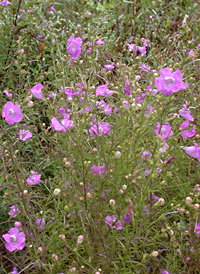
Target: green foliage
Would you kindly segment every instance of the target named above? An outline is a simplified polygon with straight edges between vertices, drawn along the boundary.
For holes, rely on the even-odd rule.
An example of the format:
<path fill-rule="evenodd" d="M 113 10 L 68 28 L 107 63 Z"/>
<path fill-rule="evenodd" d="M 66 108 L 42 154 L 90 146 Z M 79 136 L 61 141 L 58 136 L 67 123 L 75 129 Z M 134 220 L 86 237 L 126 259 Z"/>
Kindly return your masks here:
<path fill-rule="evenodd" d="M 20 231 L 26 232 L 26 247 L 22 250 L 11 253 L 6 250 L 4 239 L 0 238 L 1 254 L 0 260 L 4 273 L 9 273 L 13 267 L 25 273 L 78 273 L 159 273 L 165 268 L 172 273 L 199 273 L 200 269 L 199 255 L 199 236 L 195 230 L 199 220 L 200 189 L 198 185 L 200 173 L 198 160 L 187 155 L 184 151 L 184 147 L 193 146 L 193 140 L 199 141 L 199 53 L 199 5 L 198 1 L 129 1 L 124 0 L 56 1 L 11 1 L 8 7 L 0 6 L 0 61 L 1 111 L 8 100 L 20 105 L 23 115 L 23 121 L 10 126 L 1 115 L 0 120 L 0 170 L 1 174 L 0 185 L 0 227 L 1 235 L 5 234 L 19 220 L 22 224 Z M 170 67 L 173 71 L 180 69 L 189 88 L 168 96 L 146 92 L 147 85 L 155 89 L 154 79 L 163 67 Z M 178 116 L 178 112 L 187 99 L 195 122 L 197 135 L 186 140 L 181 137 L 180 126 L 185 119 Z M 62 106 L 70 109 L 70 120 L 74 121 L 74 126 L 65 132 L 53 131 L 51 124 L 52 117 L 58 117 Z M 102 98 L 113 110 L 109 116 L 96 103 L 101 100 L 95 94 L 96 88 L 106 83 L 114 92 L 113 96 Z M 72 61 L 67 51 L 68 40 L 72 34 L 83 39 L 82 52 L 79 58 Z M 167 140 L 168 148 L 162 152 L 163 142 L 155 133 L 157 123 L 165 124 L 168 120 L 175 135 Z M 90 138 L 89 131 L 94 118 L 98 121 L 110 123 L 111 133 Z M 149 39 L 152 43 L 145 55 L 128 50 L 128 45 L 133 44 L 142 47 L 142 38 Z M 105 222 L 106 216 L 116 215 L 123 224 L 123 230 L 118 230 L 109 226 Z M 63 91 L 66 86 L 77 92 L 77 83 L 82 84 L 83 94 L 69 99 Z M 44 99 L 39 100 L 31 95 L 30 88 L 42 82 Z M 32 186 L 27 184 L 27 179 L 34 171 L 42 175 L 40 184 Z M 130 224 L 123 223 L 123 217 L 130 205 L 130 199 L 133 204 L 133 218 Z M 24 141 L 19 140 L 19 132 L 21 128 L 30 130 L 33 136 L 30 140 Z M 105 173 L 100 177 L 91 173 L 91 165 L 100 166 L 105 165 Z M 15 218 L 8 218 L 11 205 L 17 205 L 21 213 Z M 131 84 L 132 95 L 128 97 L 123 94 L 126 78 Z M 45 218 L 45 226 L 41 230 L 36 224 L 36 218 Z M 151 67 L 151 72 L 146 72 L 140 69 L 143 63 Z M 105 70 L 103 65 L 113 63 L 116 67 L 112 70 Z M 146 93 L 143 103 L 137 103 L 136 97 Z M 149 159 L 141 156 L 144 151 L 149 151 L 153 156 Z M 153 195 L 164 199 L 164 203 L 153 202 Z M 122 107 L 124 99 L 132 106 L 127 110 Z M 148 106 L 152 106 L 155 111 L 145 117 Z M 12 98 L 5 96 L 4 89 L 13 94 Z M 77 240 L 81 234 L 85 239 L 78 245 Z M 104 45 L 95 44 L 100 38 L 104 41 Z M 191 205 L 185 202 L 187 196 L 192 199 Z M 187 55 L 193 48 L 195 56 Z M 56 93 L 56 97 L 48 98 L 52 92 Z M 58 188 L 62 191 L 56 195 L 54 191 Z M 87 106 L 92 111 L 84 111 Z M 113 112 L 116 106 L 119 111 Z M 91 54 L 87 51 L 91 46 Z M 55 10 L 50 10 L 52 4 Z"/>

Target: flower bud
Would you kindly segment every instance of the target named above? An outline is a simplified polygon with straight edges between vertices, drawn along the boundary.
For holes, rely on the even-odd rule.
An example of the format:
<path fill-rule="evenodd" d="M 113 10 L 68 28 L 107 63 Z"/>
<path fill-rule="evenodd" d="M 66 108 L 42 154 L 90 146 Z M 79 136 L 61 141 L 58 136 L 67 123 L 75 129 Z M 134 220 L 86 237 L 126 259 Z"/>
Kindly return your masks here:
<path fill-rule="evenodd" d="M 122 106 L 125 111 L 128 111 L 130 109 L 130 105 L 129 102 L 124 100 L 123 102 L 122 100 Z"/>
<path fill-rule="evenodd" d="M 20 222 L 16 221 L 14 224 L 15 227 L 17 228 L 21 227 L 22 224 Z"/>
<path fill-rule="evenodd" d="M 153 251 L 151 254 L 151 256 L 156 257 L 159 255 L 158 251 Z"/>
<path fill-rule="evenodd" d="M 83 235 L 79 235 L 77 241 L 77 248 L 81 245 L 84 239 L 84 236 Z"/>
<path fill-rule="evenodd" d="M 109 201 L 109 205 L 112 207 L 114 207 L 116 203 L 114 199 L 112 199 Z"/>
<path fill-rule="evenodd" d="M 30 107 L 30 109 L 33 105 L 33 101 L 29 101 L 28 103 L 28 107 Z"/>
<path fill-rule="evenodd" d="M 187 197 L 185 202 L 186 204 L 186 205 L 190 206 L 192 203 L 192 198 L 191 197 Z"/>
<path fill-rule="evenodd" d="M 59 188 L 55 188 L 54 192 L 53 193 L 54 196 L 58 196 L 60 194 L 61 190 Z"/>
<path fill-rule="evenodd" d="M 117 159 L 121 158 L 121 152 L 120 151 L 116 151 L 115 154 L 115 158 Z"/>

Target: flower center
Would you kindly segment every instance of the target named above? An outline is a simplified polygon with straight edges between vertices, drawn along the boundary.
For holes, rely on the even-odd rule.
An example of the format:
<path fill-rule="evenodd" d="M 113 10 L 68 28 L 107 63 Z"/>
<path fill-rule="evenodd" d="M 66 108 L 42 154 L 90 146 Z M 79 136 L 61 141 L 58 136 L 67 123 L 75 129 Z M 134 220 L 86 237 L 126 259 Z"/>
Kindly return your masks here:
<path fill-rule="evenodd" d="M 74 53 L 77 49 L 77 45 L 76 44 L 72 44 L 71 47 L 71 49 Z"/>
<path fill-rule="evenodd" d="M 172 88 L 173 87 L 175 83 L 175 79 L 171 77 L 166 76 L 165 79 L 165 84 L 168 88 Z"/>
<path fill-rule="evenodd" d="M 165 135 L 166 133 L 166 129 L 162 127 L 161 130 L 160 134 L 161 132 L 161 135 Z"/>
<path fill-rule="evenodd" d="M 12 109 L 10 109 L 9 112 L 9 116 L 11 117 L 15 117 L 15 111 Z"/>
<path fill-rule="evenodd" d="M 12 245 L 16 245 L 17 243 L 17 237 L 15 235 L 11 235 L 10 237 L 10 241 Z"/>

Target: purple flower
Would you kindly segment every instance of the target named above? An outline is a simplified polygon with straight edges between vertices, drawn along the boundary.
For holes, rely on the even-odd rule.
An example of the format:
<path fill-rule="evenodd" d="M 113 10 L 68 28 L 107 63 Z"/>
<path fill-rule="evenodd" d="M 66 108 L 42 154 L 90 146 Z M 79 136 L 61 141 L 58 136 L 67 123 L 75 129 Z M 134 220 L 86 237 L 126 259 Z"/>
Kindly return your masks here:
<path fill-rule="evenodd" d="M 52 5 L 50 8 L 50 11 L 55 11 L 55 9 Z"/>
<path fill-rule="evenodd" d="M 37 174 L 37 172 L 33 172 L 32 176 L 31 176 L 26 180 L 27 182 L 27 184 L 31 185 L 35 185 L 40 183 L 41 182 L 40 177 L 41 179 L 41 174 Z"/>
<path fill-rule="evenodd" d="M 168 270 L 164 270 L 160 273 L 163 274 L 170 274 L 170 273 Z"/>
<path fill-rule="evenodd" d="M 56 93 L 52 92 L 52 93 L 48 95 L 49 98 L 56 97 Z"/>
<path fill-rule="evenodd" d="M 126 95 L 130 96 L 131 94 L 131 86 L 129 80 L 126 78 L 124 79 L 125 83 L 123 94 Z"/>
<path fill-rule="evenodd" d="M 112 113 L 113 111 L 113 113 L 117 111 L 117 107 L 114 107 L 114 109 L 112 112 L 112 107 L 108 104 L 106 104 L 104 100 L 99 101 L 101 102 L 97 101 L 96 104 L 99 108 L 100 109 L 104 108 L 103 109 L 103 111 L 105 115 L 108 115 Z M 91 112 L 91 109 L 90 110 Z"/>
<path fill-rule="evenodd" d="M 8 6 L 10 2 L 7 1 L 9 0 L 4 0 L 0 2 L 0 5 L 4 6 Z"/>
<path fill-rule="evenodd" d="M 93 137 L 94 137 L 94 132 L 97 136 L 98 135 L 102 136 L 103 133 L 106 134 L 110 133 L 110 127 L 109 123 L 105 122 L 99 122 L 98 120 L 97 125 L 93 125 L 89 130 L 90 136 Z"/>
<path fill-rule="evenodd" d="M 150 67 L 151 66 L 148 66 L 143 63 L 140 68 L 142 70 L 146 72 L 149 72 L 151 70 Z"/>
<path fill-rule="evenodd" d="M 67 131 L 70 127 L 74 126 L 74 125 L 73 121 L 68 119 L 69 115 L 70 114 L 65 114 L 66 117 L 59 122 L 59 120 L 55 117 L 54 116 L 51 120 L 51 125 L 52 129 L 58 131 L 62 132 L 66 132 L 66 129 Z"/>
<path fill-rule="evenodd" d="M 183 130 L 190 125 L 190 122 L 187 120 L 183 122 L 180 126 L 180 130 Z"/>
<path fill-rule="evenodd" d="M 19 140 L 25 141 L 30 139 L 32 137 L 32 133 L 28 130 L 22 130 L 24 129 L 21 130 L 20 128 L 19 133 Z"/>
<path fill-rule="evenodd" d="M 44 218 L 40 219 L 42 218 L 38 218 L 36 221 L 37 227 L 40 228 L 44 228 L 45 222 Z"/>
<path fill-rule="evenodd" d="M 7 89 L 6 91 L 5 89 L 4 92 L 8 97 L 12 97 L 13 96 L 12 93 L 8 93 Z"/>
<path fill-rule="evenodd" d="M 134 217 L 133 208 L 133 204 L 131 201 L 130 204 L 124 216 L 124 222 L 127 223 L 131 223 L 132 221 L 133 215 Z"/>
<path fill-rule="evenodd" d="M 105 173 L 105 165 L 102 166 L 98 166 L 92 165 L 90 169 L 90 172 L 94 175 L 101 175 Z"/>
<path fill-rule="evenodd" d="M 162 139 L 164 140 L 168 138 L 168 137 L 173 135 L 173 130 L 172 132 L 171 127 L 169 123 L 170 122 L 168 122 L 161 127 L 161 123 L 159 122 L 156 127 L 156 128 L 155 132 L 157 136 L 160 134 Z"/>
<path fill-rule="evenodd" d="M 158 201 L 159 201 L 160 198 L 155 196 L 155 195 L 152 194 L 152 202 L 153 204 Z"/>
<path fill-rule="evenodd" d="M 200 148 L 199 148 L 197 143 L 194 143 L 194 146 L 190 146 L 185 148 L 185 153 L 192 157 L 197 158 L 200 162 Z"/>
<path fill-rule="evenodd" d="M 194 126 L 193 129 L 190 129 L 182 132 L 181 134 L 182 138 L 186 139 L 189 138 L 193 137 L 196 133 L 196 129 L 195 131 L 196 126 Z"/>
<path fill-rule="evenodd" d="M 161 77 L 156 77 L 155 80 L 155 84 L 157 88 L 157 89 L 161 90 L 162 94 L 165 95 L 170 95 L 181 90 L 182 89 L 184 89 L 184 86 L 182 74 L 180 70 L 176 70 L 176 71 L 172 73 L 170 68 L 168 66 L 167 68 L 161 69 L 160 72 Z"/>
<path fill-rule="evenodd" d="M 196 225 L 194 233 L 195 231 L 198 235 L 199 237 L 200 235 L 200 223 L 199 223 L 197 224 Z"/>
<path fill-rule="evenodd" d="M 12 124 L 20 122 L 22 120 L 23 116 L 21 112 L 21 109 L 19 105 L 15 105 L 10 101 L 8 102 L 4 105 L 4 107 L 2 111 L 2 117 L 5 118 L 5 119 L 8 124 Z"/>
<path fill-rule="evenodd" d="M 147 167 L 147 169 L 145 169 L 144 174 L 148 174 L 146 175 L 150 174 L 150 171 Z"/>
<path fill-rule="evenodd" d="M 117 216 L 115 215 L 111 215 L 113 216 L 107 216 L 105 220 L 105 223 L 109 226 L 113 228 L 116 228 L 118 230 L 122 230 L 123 228 L 122 224 L 120 220 L 117 221 Z"/>
<path fill-rule="evenodd" d="M 152 154 L 147 150 L 148 151 L 144 151 L 142 154 L 142 158 L 144 158 L 145 157 L 148 161 L 152 156 Z"/>
<path fill-rule="evenodd" d="M 97 42 L 96 40 L 96 44 L 99 45 L 104 45 L 106 43 L 102 40 L 100 38 Z"/>
<path fill-rule="evenodd" d="M 71 58 L 74 59 L 78 58 L 79 57 L 81 53 L 82 39 L 80 37 L 74 38 L 74 34 L 72 34 L 72 36 L 68 39 L 67 52 L 71 54 Z"/>
<path fill-rule="evenodd" d="M 30 90 L 33 96 L 38 99 L 41 100 L 43 99 L 43 95 L 41 90 L 45 87 L 43 85 L 39 83 L 40 84 L 36 84 L 34 87 L 30 88 L 32 89 Z"/>
<path fill-rule="evenodd" d="M 151 114 L 157 111 L 155 109 L 154 110 L 152 106 L 149 106 L 148 106 L 146 111 L 145 109 L 145 113 L 144 116 L 147 117 Z"/>
<path fill-rule="evenodd" d="M 108 84 L 103 85 L 99 86 L 96 90 L 96 96 L 111 96 L 112 95 L 114 91 L 109 90 L 108 88 Z"/>
<path fill-rule="evenodd" d="M 194 121 L 194 119 L 191 114 L 190 109 L 186 107 L 186 104 L 182 105 L 185 107 L 179 110 L 179 115 L 190 121 Z"/>
<path fill-rule="evenodd" d="M 128 49 L 129 51 L 133 51 L 136 47 L 135 44 L 132 43 L 128 45 Z"/>
<path fill-rule="evenodd" d="M 136 94 L 135 96 L 137 103 L 142 103 L 144 98 L 147 96 L 145 95 L 147 94 L 143 93 L 140 95 L 141 94 Z"/>
<path fill-rule="evenodd" d="M 71 98 L 75 97 L 77 94 L 78 93 L 69 88 L 65 87 L 65 94 L 66 94 L 68 99 Z"/>
<path fill-rule="evenodd" d="M 111 64 L 104 65 L 105 68 L 109 70 L 112 70 L 114 68 L 114 64 L 113 63 Z"/>
<path fill-rule="evenodd" d="M 22 250 L 24 248 L 25 244 L 25 234 L 23 232 L 19 232 L 18 228 L 11 228 L 8 232 L 7 234 L 2 235 L 2 236 L 6 242 L 5 247 L 11 252 L 17 249 L 18 250 Z"/>
<path fill-rule="evenodd" d="M 142 47 L 138 47 L 138 49 L 142 55 L 146 55 L 146 47 L 144 46 Z"/>
<path fill-rule="evenodd" d="M 11 274 L 18 274 L 17 268 L 15 267 L 13 267 L 13 272 L 12 270 Z"/>
<path fill-rule="evenodd" d="M 9 216 L 13 218 L 17 216 L 18 213 L 19 215 L 20 211 L 16 206 L 11 206 L 11 210 L 8 212 Z"/>

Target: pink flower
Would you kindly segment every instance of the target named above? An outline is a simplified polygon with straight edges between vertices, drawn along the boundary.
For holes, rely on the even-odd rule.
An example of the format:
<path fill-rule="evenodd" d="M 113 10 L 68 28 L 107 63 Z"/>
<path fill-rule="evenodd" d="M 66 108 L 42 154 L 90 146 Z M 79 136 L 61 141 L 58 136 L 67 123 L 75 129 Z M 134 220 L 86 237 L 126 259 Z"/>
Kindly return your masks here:
<path fill-rule="evenodd" d="M 17 268 L 15 267 L 13 267 L 13 272 L 12 270 L 11 274 L 18 274 Z"/>
<path fill-rule="evenodd" d="M 188 54 L 189 55 L 193 57 L 195 57 L 195 54 L 193 49 L 191 49 Z"/>
<path fill-rule="evenodd" d="M 197 225 L 196 223 L 195 231 L 198 235 L 199 238 L 200 234 L 200 223 L 198 223 Z"/>
<path fill-rule="evenodd" d="M 31 176 L 26 180 L 27 182 L 27 184 L 31 185 L 35 185 L 40 183 L 41 182 L 40 177 L 41 179 L 41 174 L 37 174 L 37 172 L 35 172 L 31 175 L 33 176 Z"/>
<path fill-rule="evenodd" d="M 106 43 L 102 40 L 100 38 L 97 42 L 96 40 L 96 44 L 99 45 L 104 45 Z"/>
<path fill-rule="evenodd" d="M 13 218 L 17 216 L 18 213 L 19 215 L 20 211 L 16 206 L 11 206 L 11 210 L 8 212 L 9 216 Z"/>
<path fill-rule="evenodd" d="M 142 154 L 142 158 L 146 158 L 148 161 L 152 156 L 152 154 L 147 150 L 148 151 L 144 151 Z"/>
<path fill-rule="evenodd" d="M 50 11 L 55 11 L 55 9 L 52 5 L 50 8 Z"/>
<path fill-rule="evenodd" d="M 116 228 L 118 230 L 122 230 L 123 228 L 122 224 L 120 220 L 117 221 L 117 216 L 115 215 L 111 215 L 113 216 L 107 216 L 105 220 L 105 223 L 109 226 L 113 228 Z"/>
<path fill-rule="evenodd" d="M 96 92 L 96 96 L 111 96 L 112 95 L 114 91 L 108 89 L 108 84 L 104 84 L 106 85 L 102 85 L 98 87 L 97 86 Z"/>
<path fill-rule="evenodd" d="M 142 55 L 146 55 L 146 47 L 144 46 L 142 47 L 138 47 L 138 49 Z"/>
<path fill-rule="evenodd" d="M 25 141 L 30 139 L 32 137 L 32 133 L 28 130 L 22 130 L 24 129 L 21 130 L 20 128 L 19 133 L 19 140 Z"/>
<path fill-rule="evenodd" d="M 58 131 L 62 132 L 66 132 L 66 129 L 67 131 L 70 127 L 74 126 L 74 125 L 73 121 L 68 119 L 69 118 L 69 114 L 65 114 L 65 118 L 60 120 L 60 121 L 55 117 L 54 116 L 51 120 L 51 125 L 52 129 Z"/>
<path fill-rule="evenodd" d="M 94 175 L 103 175 L 101 174 L 105 173 L 105 165 L 101 166 L 98 166 L 92 165 L 90 169 L 90 172 Z"/>
<path fill-rule="evenodd" d="M 186 104 L 182 105 L 185 107 L 179 110 L 179 115 L 190 121 L 194 121 L 194 119 L 191 114 L 190 109 L 186 107 Z"/>
<path fill-rule="evenodd" d="M 106 134 L 110 133 L 110 127 L 109 123 L 105 122 L 99 122 L 98 120 L 97 125 L 93 125 L 89 130 L 90 136 L 93 137 L 94 137 L 94 132 L 97 135 L 102 136 L 103 133 Z"/>
<path fill-rule="evenodd" d="M 43 99 L 43 95 L 41 90 L 45 87 L 43 85 L 39 83 L 40 84 L 36 84 L 34 87 L 30 88 L 32 89 L 30 90 L 33 96 L 38 99 L 41 100 Z"/>
<path fill-rule="evenodd" d="M 23 232 L 19 232 L 18 228 L 11 228 L 8 232 L 7 234 L 2 235 L 2 236 L 6 242 L 5 247 L 11 252 L 12 252 L 17 249 L 18 250 L 22 250 L 25 246 L 25 234 Z"/>
<path fill-rule="evenodd" d="M 6 91 L 5 89 L 4 92 L 8 97 L 12 97 L 13 96 L 12 93 L 8 93 L 7 89 Z"/>
<path fill-rule="evenodd" d="M 78 93 L 74 91 L 70 88 L 65 87 L 65 94 L 66 94 L 68 99 L 71 98 L 75 97 L 77 94 Z"/>
<path fill-rule="evenodd" d="M 192 157 L 197 158 L 200 162 L 200 148 L 199 148 L 197 143 L 194 143 L 194 146 L 190 146 L 185 148 L 185 153 Z"/>
<path fill-rule="evenodd" d="M 67 52 L 71 54 L 71 58 L 74 59 L 78 58 L 79 57 L 81 53 L 82 39 L 80 37 L 74 38 L 74 34 L 72 34 L 72 36 L 68 39 Z"/>
<path fill-rule="evenodd" d="M 181 134 L 182 138 L 186 139 L 189 138 L 193 137 L 196 133 L 196 129 L 195 131 L 196 126 L 194 126 L 193 129 L 190 129 L 182 132 Z"/>
<path fill-rule="evenodd" d="M 23 116 L 21 112 L 21 109 L 19 105 L 15 105 L 10 101 L 8 102 L 4 105 L 4 107 L 2 111 L 2 117 L 5 118 L 5 119 L 8 124 L 12 124 L 20 122 L 22 120 Z"/>
<path fill-rule="evenodd" d="M 161 123 L 159 122 L 156 127 L 157 129 L 156 128 L 155 132 L 157 136 L 160 134 L 162 139 L 165 140 L 170 136 L 174 135 L 173 134 L 173 130 L 172 132 L 171 127 L 169 123 L 170 122 L 168 122 L 161 127 Z"/>
<path fill-rule="evenodd" d="M 56 97 L 56 93 L 52 92 L 52 93 L 48 95 L 49 98 Z"/>
<path fill-rule="evenodd" d="M 170 273 L 168 270 L 164 270 L 160 273 L 163 274 L 170 274 Z"/>
<path fill-rule="evenodd" d="M 8 6 L 10 2 L 7 1 L 9 0 L 4 0 L 0 2 L 0 5 L 4 6 Z"/>
<path fill-rule="evenodd" d="M 129 80 L 126 78 L 124 79 L 125 83 L 123 94 L 126 95 L 130 96 L 131 94 L 131 86 Z"/>
<path fill-rule="evenodd" d="M 157 111 L 155 109 L 154 110 L 152 106 L 149 106 L 148 106 L 146 111 L 145 109 L 145 113 L 144 116 L 147 117 L 151 114 Z"/>
<path fill-rule="evenodd" d="M 170 95 L 181 90 L 182 89 L 184 89 L 184 86 L 182 74 L 180 70 L 176 70 L 176 71 L 172 73 L 170 68 L 168 66 L 167 68 L 161 69 L 160 72 L 161 77 L 156 77 L 155 80 L 155 84 L 157 88 L 157 89 L 161 90 L 162 94 L 165 95 Z"/>
<path fill-rule="evenodd" d="M 104 65 L 105 68 L 109 70 L 112 70 L 114 68 L 114 64 L 113 63 L 111 64 Z"/>
<path fill-rule="evenodd" d="M 40 219 L 42 218 L 38 218 L 36 221 L 37 227 L 40 228 L 44 228 L 45 222 L 44 218 Z"/>
<path fill-rule="evenodd" d="M 105 115 L 108 115 L 112 113 L 113 111 L 113 113 L 117 111 L 117 107 L 114 107 L 114 110 L 112 110 L 112 107 L 108 104 L 105 103 L 104 100 L 99 101 L 101 102 L 97 101 L 96 103 L 97 107 L 98 105 L 100 110 L 101 109 L 103 108 L 103 111 Z M 91 112 L 91 109 L 90 110 Z"/>
<path fill-rule="evenodd" d="M 135 44 L 132 43 L 128 45 L 128 49 L 129 51 L 133 51 L 136 47 Z"/>
<path fill-rule="evenodd" d="M 180 130 L 183 130 L 190 125 L 190 122 L 187 120 L 183 122 L 180 126 Z"/>
<path fill-rule="evenodd" d="M 148 66 L 143 63 L 140 68 L 142 70 L 146 72 L 149 72 L 151 70 L 150 67 L 151 66 Z"/>

